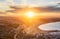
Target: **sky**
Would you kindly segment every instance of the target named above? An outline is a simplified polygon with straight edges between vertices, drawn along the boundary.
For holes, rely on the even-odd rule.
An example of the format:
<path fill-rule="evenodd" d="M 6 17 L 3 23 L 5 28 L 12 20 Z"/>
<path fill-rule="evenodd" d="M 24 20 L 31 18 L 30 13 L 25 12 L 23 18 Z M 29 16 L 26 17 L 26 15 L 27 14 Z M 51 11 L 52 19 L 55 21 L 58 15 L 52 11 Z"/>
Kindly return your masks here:
<path fill-rule="evenodd" d="M 0 11 L 3 10 L 10 10 L 10 7 L 8 6 L 13 5 L 11 6 L 23 5 L 36 6 L 40 6 L 41 7 L 46 6 L 50 6 L 57 5 L 57 3 L 60 3 L 60 0 L 0 0 Z"/>

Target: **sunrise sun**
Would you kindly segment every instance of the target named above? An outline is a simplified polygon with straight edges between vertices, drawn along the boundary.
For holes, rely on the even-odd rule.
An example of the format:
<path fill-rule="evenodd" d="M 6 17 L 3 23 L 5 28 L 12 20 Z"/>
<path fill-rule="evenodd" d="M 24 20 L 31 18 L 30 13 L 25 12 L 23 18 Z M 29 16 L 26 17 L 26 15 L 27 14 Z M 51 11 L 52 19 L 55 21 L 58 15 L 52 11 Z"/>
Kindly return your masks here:
<path fill-rule="evenodd" d="M 31 11 L 30 11 L 26 13 L 26 16 L 30 18 L 31 18 L 35 16 L 35 13 Z"/>

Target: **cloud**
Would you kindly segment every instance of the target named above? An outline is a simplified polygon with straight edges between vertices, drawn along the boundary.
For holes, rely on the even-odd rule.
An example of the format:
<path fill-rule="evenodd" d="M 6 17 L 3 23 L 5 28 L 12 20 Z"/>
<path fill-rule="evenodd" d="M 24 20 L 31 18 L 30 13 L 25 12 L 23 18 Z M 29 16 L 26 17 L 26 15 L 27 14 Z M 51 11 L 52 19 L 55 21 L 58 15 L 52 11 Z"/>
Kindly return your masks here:
<path fill-rule="evenodd" d="M 48 2 L 52 5 L 58 5 L 56 4 L 60 3 L 60 1 L 54 2 L 53 0 L 52 2 Z"/>
<path fill-rule="evenodd" d="M 0 11 L 12 10 L 11 9 L 8 5 L 7 5 L 4 3 L 0 3 Z"/>
<path fill-rule="evenodd" d="M 53 6 L 51 7 L 47 7 L 43 8 L 42 12 L 43 11 L 48 12 L 60 12 L 60 8 L 56 8 Z"/>
<path fill-rule="evenodd" d="M 5 4 L 6 3 L 8 5 L 14 5 L 14 3 L 15 5 L 14 0 L 6 0 Z"/>
<path fill-rule="evenodd" d="M 9 7 L 11 6 L 19 6 L 21 3 L 23 7 L 24 4 L 31 6 L 38 6 L 43 7 L 48 6 L 49 6 L 49 8 L 48 7 L 46 8 L 49 9 L 50 9 L 51 5 L 52 6 L 56 7 L 54 6 L 60 3 L 60 1 L 58 0 L 59 1 L 55 0 L 57 1 L 49 0 L 51 1 L 43 0 L 0 0 L 0 11 L 3 10 L 3 11 L 6 10 L 4 11 L 12 9 Z"/>
<path fill-rule="evenodd" d="M 0 0 L 0 12 L 5 12 L 7 10 L 12 10 L 12 8 L 10 8 L 11 4 L 12 6 L 14 2 L 12 1 L 14 0 Z"/>

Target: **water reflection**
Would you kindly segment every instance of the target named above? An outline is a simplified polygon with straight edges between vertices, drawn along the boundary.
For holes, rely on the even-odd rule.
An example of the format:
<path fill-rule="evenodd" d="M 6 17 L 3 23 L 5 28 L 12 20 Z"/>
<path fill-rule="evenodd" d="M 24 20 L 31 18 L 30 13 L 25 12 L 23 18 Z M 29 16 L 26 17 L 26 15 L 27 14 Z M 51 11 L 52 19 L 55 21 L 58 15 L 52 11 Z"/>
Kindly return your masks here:
<path fill-rule="evenodd" d="M 51 22 L 53 23 L 48 23 L 40 25 L 38 28 L 42 30 L 49 30 L 47 31 L 52 30 L 60 30 L 60 22 Z"/>

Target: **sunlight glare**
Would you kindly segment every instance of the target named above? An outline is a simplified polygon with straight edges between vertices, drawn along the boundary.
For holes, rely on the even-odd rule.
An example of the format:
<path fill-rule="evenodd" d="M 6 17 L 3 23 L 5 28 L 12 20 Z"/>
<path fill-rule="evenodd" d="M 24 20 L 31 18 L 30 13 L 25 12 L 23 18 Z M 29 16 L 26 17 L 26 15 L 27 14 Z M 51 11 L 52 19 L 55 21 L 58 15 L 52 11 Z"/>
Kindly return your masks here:
<path fill-rule="evenodd" d="M 27 17 L 31 18 L 35 15 L 34 12 L 27 12 L 26 15 Z"/>

